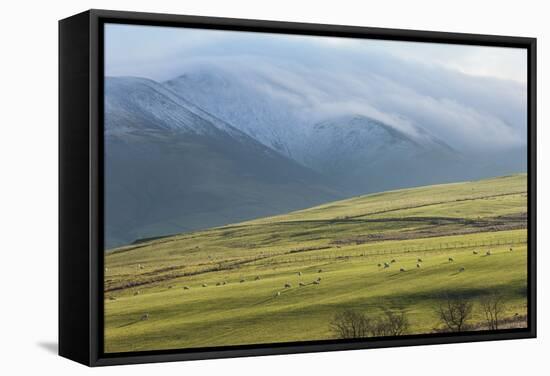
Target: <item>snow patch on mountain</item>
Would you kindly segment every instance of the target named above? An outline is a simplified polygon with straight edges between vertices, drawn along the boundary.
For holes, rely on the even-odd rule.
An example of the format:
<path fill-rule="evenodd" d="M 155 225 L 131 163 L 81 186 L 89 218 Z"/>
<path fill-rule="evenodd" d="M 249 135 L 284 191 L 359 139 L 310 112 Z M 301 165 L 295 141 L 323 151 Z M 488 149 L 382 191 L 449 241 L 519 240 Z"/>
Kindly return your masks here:
<path fill-rule="evenodd" d="M 187 132 L 202 135 L 215 133 L 219 131 L 227 133 L 236 138 L 248 138 L 245 134 L 223 121 L 205 111 L 181 97 L 161 84 L 151 80 L 137 77 L 107 77 L 105 81 L 105 127 L 106 135 L 128 132 L 137 129 L 151 129 Z"/>
<path fill-rule="evenodd" d="M 227 69 L 214 64 L 206 64 L 201 66 L 190 66 L 186 73 L 164 83 L 170 89 L 214 115 L 225 120 L 245 133 L 267 146 L 309 167 L 318 167 L 325 163 L 324 155 L 333 150 L 342 150 L 345 144 L 347 154 L 362 159 L 368 158 L 376 159 L 382 157 L 375 151 L 381 148 L 398 147 L 396 140 L 407 140 L 409 148 L 444 149 L 450 152 L 451 148 L 444 142 L 420 127 L 403 118 L 382 113 L 356 98 L 340 103 L 331 100 L 325 84 L 313 89 L 311 83 L 304 80 L 303 85 L 310 85 L 301 92 L 297 86 L 288 84 L 288 78 L 277 80 L 274 75 L 262 74 L 262 70 L 252 70 L 247 74 L 237 75 L 234 69 Z M 278 71 L 282 76 L 285 72 Z"/>

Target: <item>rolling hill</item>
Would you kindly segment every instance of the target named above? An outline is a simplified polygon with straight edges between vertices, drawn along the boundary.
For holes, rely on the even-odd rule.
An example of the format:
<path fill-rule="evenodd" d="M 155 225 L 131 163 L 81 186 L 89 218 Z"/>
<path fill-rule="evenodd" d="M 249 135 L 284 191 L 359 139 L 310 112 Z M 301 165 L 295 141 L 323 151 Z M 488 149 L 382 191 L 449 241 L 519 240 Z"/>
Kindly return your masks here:
<path fill-rule="evenodd" d="M 411 325 L 407 334 L 426 333 L 442 330 L 434 309 L 448 295 L 461 295 L 475 304 L 470 330 L 484 330 L 484 320 L 479 308 L 479 300 L 489 293 L 496 292 L 504 298 L 503 322 L 509 327 L 524 327 L 527 308 L 527 249 L 526 244 L 527 182 L 525 173 L 483 180 L 427 186 L 359 196 L 284 214 L 149 241 L 116 249 L 105 255 L 105 344 L 107 352 L 116 352 L 315 340 L 336 338 L 329 325 L 336 313 L 349 308 L 376 316 L 386 309 L 400 309 L 406 312 Z"/>

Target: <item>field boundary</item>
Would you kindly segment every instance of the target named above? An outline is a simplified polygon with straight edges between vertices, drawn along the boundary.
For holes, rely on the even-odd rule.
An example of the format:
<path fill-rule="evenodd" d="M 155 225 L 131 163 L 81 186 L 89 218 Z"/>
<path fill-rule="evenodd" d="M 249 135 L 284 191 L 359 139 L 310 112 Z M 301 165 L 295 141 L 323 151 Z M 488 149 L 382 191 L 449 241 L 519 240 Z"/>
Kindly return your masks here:
<path fill-rule="evenodd" d="M 428 247 L 428 246 L 396 248 L 368 251 L 370 250 L 354 250 L 350 252 L 339 252 L 326 255 L 317 255 L 285 257 L 293 252 L 283 253 L 273 253 L 270 257 L 266 255 L 260 259 L 256 260 L 252 260 L 244 264 L 253 265 L 270 264 L 268 265 L 300 262 L 309 262 L 339 260 L 344 260 L 361 257 L 368 258 L 377 257 L 387 255 L 410 254 L 419 255 L 447 253 L 450 250 L 461 250 L 466 249 L 479 248 L 479 252 L 486 251 L 491 247 L 499 247 L 506 246 L 511 247 L 519 245 L 523 245 L 527 243 L 527 238 L 521 238 L 491 241 L 468 241 L 442 242 L 437 246 Z M 261 262 L 268 258 L 278 258 L 267 263 Z"/>

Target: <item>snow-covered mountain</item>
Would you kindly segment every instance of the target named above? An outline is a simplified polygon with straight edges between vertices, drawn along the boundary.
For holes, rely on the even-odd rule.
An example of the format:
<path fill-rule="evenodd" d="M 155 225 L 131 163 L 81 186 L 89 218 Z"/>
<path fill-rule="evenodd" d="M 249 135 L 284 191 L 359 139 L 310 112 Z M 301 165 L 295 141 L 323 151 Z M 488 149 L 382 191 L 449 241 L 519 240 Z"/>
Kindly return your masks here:
<path fill-rule="evenodd" d="M 214 115 L 227 121 L 258 141 L 305 166 L 331 178 L 335 184 L 341 185 L 348 194 L 357 194 L 392 188 L 423 184 L 453 179 L 453 172 L 465 172 L 466 166 L 463 156 L 444 142 L 417 125 L 404 122 L 394 125 L 360 113 L 362 109 L 350 106 L 337 106 L 339 110 L 331 111 L 330 93 L 316 88 L 315 101 L 311 97 L 312 87 L 307 87 L 301 92 L 294 86 L 286 85 L 282 82 L 274 81 L 273 77 L 252 72 L 251 76 L 239 76 L 222 67 L 206 65 L 202 67 L 194 67 L 184 74 L 164 84 L 170 89 Z M 320 105 L 318 98 L 324 98 L 326 105 Z M 368 103 L 364 103 L 364 108 L 368 108 Z M 393 176 L 387 172 L 396 172 Z M 462 177 L 471 177 L 468 173 Z"/>
<path fill-rule="evenodd" d="M 411 158 L 428 150 L 436 150 L 447 153 L 453 153 L 452 149 L 443 143 L 436 143 L 428 137 L 422 140 L 415 139 L 402 132 L 379 121 L 360 115 L 349 115 L 330 119 L 314 124 L 303 144 L 304 149 L 305 163 L 319 171 L 332 171 L 349 168 L 349 166 L 360 163 L 366 166 L 376 164 L 388 159 L 406 159 Z"/>
<path fill-rule="evenodd" d="M 275 100 L 270 96 L 263 95 L 262 89 L 269 90 L 269 86 L 257 86 L 261 81 L 260 77 L 238 78 L 232 72 L 206 68 L 196 70 L 189 74 L 184 74 L 172 80 L 165 82 L 166 86 L 181 96 L 217 117 L 223 119 L 256 140 L 290 158 L 299 159 L 299 147 L 294 147 L 293 142 L 304 130 L 304 123 L 286 99 Z M 278 87 L 277 91 L 284 92 L 286 88 Z M 285 93 L 291 96 L 293 93 Z M 281 92 L 281 96 L 286 94 Z"/>
<path fill-rule="evenodd" d="M 105 232 L 106 248 L 129 243 L 140 238 L 159 236 L 215 226 L 263 216 L 272 215 L 310 206 L 343 197 L 323 176 L 274 151 L 235 128 L 186 101 L 156 82 L 137 78 L 107 78 L 105 86 Z"/>
<path fill-rule="evenodd" d="M 362 98 L 347 98 L 345 103 L 332 103 L 331 91 L 339 89 L 323 83 L 316 85 L 305 78 L 298 86 L 296 76 L 282 80 L 253 70 L 247 76 L 216 66 L 205 65 L 189 69 L 175 79 L 162 83 L 146 79 L 130 77 L 107 78 L 105 85 L 105 107 L 106 247 L 126 244 L 137 239 L 204 228 L 286 212 L 353 195 L 399 188 L 480 178 L 525 170 L 526 154 L 522 147 L 464 153 L 454 148 L 419 125 L 402 118 L 378 113 Z"/>
<path fill-rule="evenodd" d="M 349 193 L 356 194 L 444 181 L 451 179 L 463 163 L 462 156 L 443 142 L 434 138 L 421 129 L 416 129 L 416 138 L 382 122 L 360 115 L 349 115 L 330 119 L 314 124 L 304 143 L 305 164 L 318 171 L 331 177 L 345 187 Z"/>
<path fill-rule="evenodd" d="M 181 131 L 197 134 L 212 135 L 225 132 L 236 138 L 250 140 L 247 136 L 225 122 L 215 117 L 177 95 L 163 85 L 149 79 L 134 77 L 109 77 L 105 83 L 106 98 L 105 103 L 105 111 L 108 116 L 105 117 L 105 135 L 128 132 L 138 129 Z"/>
<path fill-rule="evenodd" d="M 179 95 L 219 118 L 226 121 L 265 145 L 306 165 L 312 161 L 312 152 L 317 155 L 317 151 L 311 150 L 311 138 L 323 144 L 333 142 L 334 134 L 325 133 L 322 129 L 334 128 L 345 124 L 346 128 L 337 131 L 340 135 L 349 134 L 354 137 L 347 146 L 356 145 L 361 148 L 357 153 L 363 153 L 365 146 L 379 145 L 378 141 L 373 139 L 371 123 L 410 140 L 425 148 L 446 146 L 444 142 L 420 127 L 397 119 L 379 118 L 365 98 L 346 97 L 335 87 L 303 78 L 302 87 L 295 83 L 290 83 L 288 78 L 278 80 L 272 72 L 267 73 L 251 69 L 245 73 L 211 63 L 198 66 L 191 66 L 184 74 L 163 83 Z M 348 123 L 345 119 L 354 117 L 371 120 Z M 318 139 L 323 133 L 327 136 L 326 140 Z M 288 72 L 280 72 L 281 76 Z M 342 117 L 342 121 L 334 121 Z"/>

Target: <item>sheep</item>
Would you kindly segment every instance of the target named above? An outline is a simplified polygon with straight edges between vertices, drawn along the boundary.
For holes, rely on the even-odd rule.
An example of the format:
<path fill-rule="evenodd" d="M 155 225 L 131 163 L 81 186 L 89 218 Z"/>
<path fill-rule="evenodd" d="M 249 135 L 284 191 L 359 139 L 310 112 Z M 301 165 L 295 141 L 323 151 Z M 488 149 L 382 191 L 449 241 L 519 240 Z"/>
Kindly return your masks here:
<path fill-rule="evenodd" d="M 298 272 L 298 274 L 297 272 L 298 276 L 302 276 L 302 272 Z"/>
<path fill-rule="evenodd" d="M 226 285 L 226 281 L 222 281 L 222 285 Z"/>
<path fill-rule="evenodd" d="M 448 260 L 450 262 L 454 262 L 454 259 L 451 257 L 449 257 Z"/>
<path fill-rule="evenodd" d="M 323 271 L 324 270 L 320 269 L 319 268 L 318 273 L 322 273 Z"/>
<path fill-rule="evenodd" d="M 136 291 L 134 292 L 134 296 L 141 294 L 140 293 L 139 289 L 138 291 Z"/>
<path fill-rule="evenodd" d="M 221 284 L 221 282 L 217 282 L 216 285 L 216 286 L 220 286 Z"/>
<path fill-rule="evenodd" d="M 143 321 L 147 320 L 149 319 L 149 315 L 150 314 L 146 313 L 142 315 L 140 320 Z"/>
<path fill-rule="evenodd" d="M 140 264 L 138 264 L 138 269 L 141 269 L 139 270 L 144 269 L 144 266 Z"/>
<path fill-rule="evenodd" d="M 423 262 L 424 261 L 420 258 L 418 258 L 417 261 L 419 263 Z"/>
<path fill-rule="evenodd" d="M 171 285 L 170 285 L 166 288 L 171 289 L 174 287 Z"/>
<path fill-rule="evenodd" d="M 245 279 L 241 279 L 240 282 L 240 283 L 244 283 L 245 281 Z"/>
<path fill-rule="evenodd" d="M 384 263 L 384 268 L 389 268 L 390 266 L 391 265 L 385 262 Z"/>
<path fill-rule="evenodd" d="M 509 251 L 512 252 L 513 250 L 512 246 L 511 248 L 510 246 Z"/>
<path fill-rule="evenodd" d="M 479 254 L 478 253 L 478 252 L 474 250 L 473 253 L 475 255 Z"/>
<path fill-rule="evenodd" d="M 276 292 L 275 296 L 278 297 L 276 296 L 281 296 L 279 295 L 281 294 L 279 290 L 278 292 Z"/>
<path fill-rule="evenodd" d="M 464 272 L 465 270 L 464 266 L 463 268 L 462 266 L 459 270 L 459 274 L 460 272 Z"/>
<path fill-rule="evenodd" d="M 313 284 L 319 285 L 320 283 L 320 281 L 316 281 L 318 280 L 314 281 L 313 280 Z"/>
<path fill-rule="evenodd" d="M 404 268 L 400 268 L 400 272 L 405 272 L 406 270 Z"/>
<path fill-rule="evenodd" d="M 183 289 L 185 290 L 189 290 L 189 286 L 184 286 Z"/>
<path fill-rule="evenodd" d="M 489 256 L 491 255 L 491 251 L 490 250 L 486 252 L 486 255 Z"/>
<path fill-rule="evenodd" d="M 395 263 L 396 261 L 397 260 L 393 259 L 392 258 L 391 263 Z"/>
<path fill-rule="evenodd" d="M 422 267 L 421 266 L 420 263 L 417 263 L 416 266 L 418 268 Z"/>
<path fill-rule="evenodd" d="M 258 280 L 260 280 L 260 276 L 256 276 L 255 278 L 256 282 Z"/>
<path fill-rule="evenodd" d="M 204 284 L 203 282 L 202 287 L 207 287 L 208 286 L 205 282 Z"/>
<path fill-rule="evenodd" d="M 306 284 L 302 282 L 299 282 L 299 286 L 302 286 L 300 287 L 306 286 Z"/>
<path fill-rule="evenodd" d="M 285 283 L 284 288 L 291 288 L 292 287 L 290 283 Z"/>
<path fill-rule="evenodd" d="M 318 281 L 320 282 L 321 281 L 321 277 L 318 277 L 317 280 Z"/>
<path fill-rule="evenodd" d="M 378 262 L 377 266 L 380 267 L 383 265 L 379 263 Z"/>

